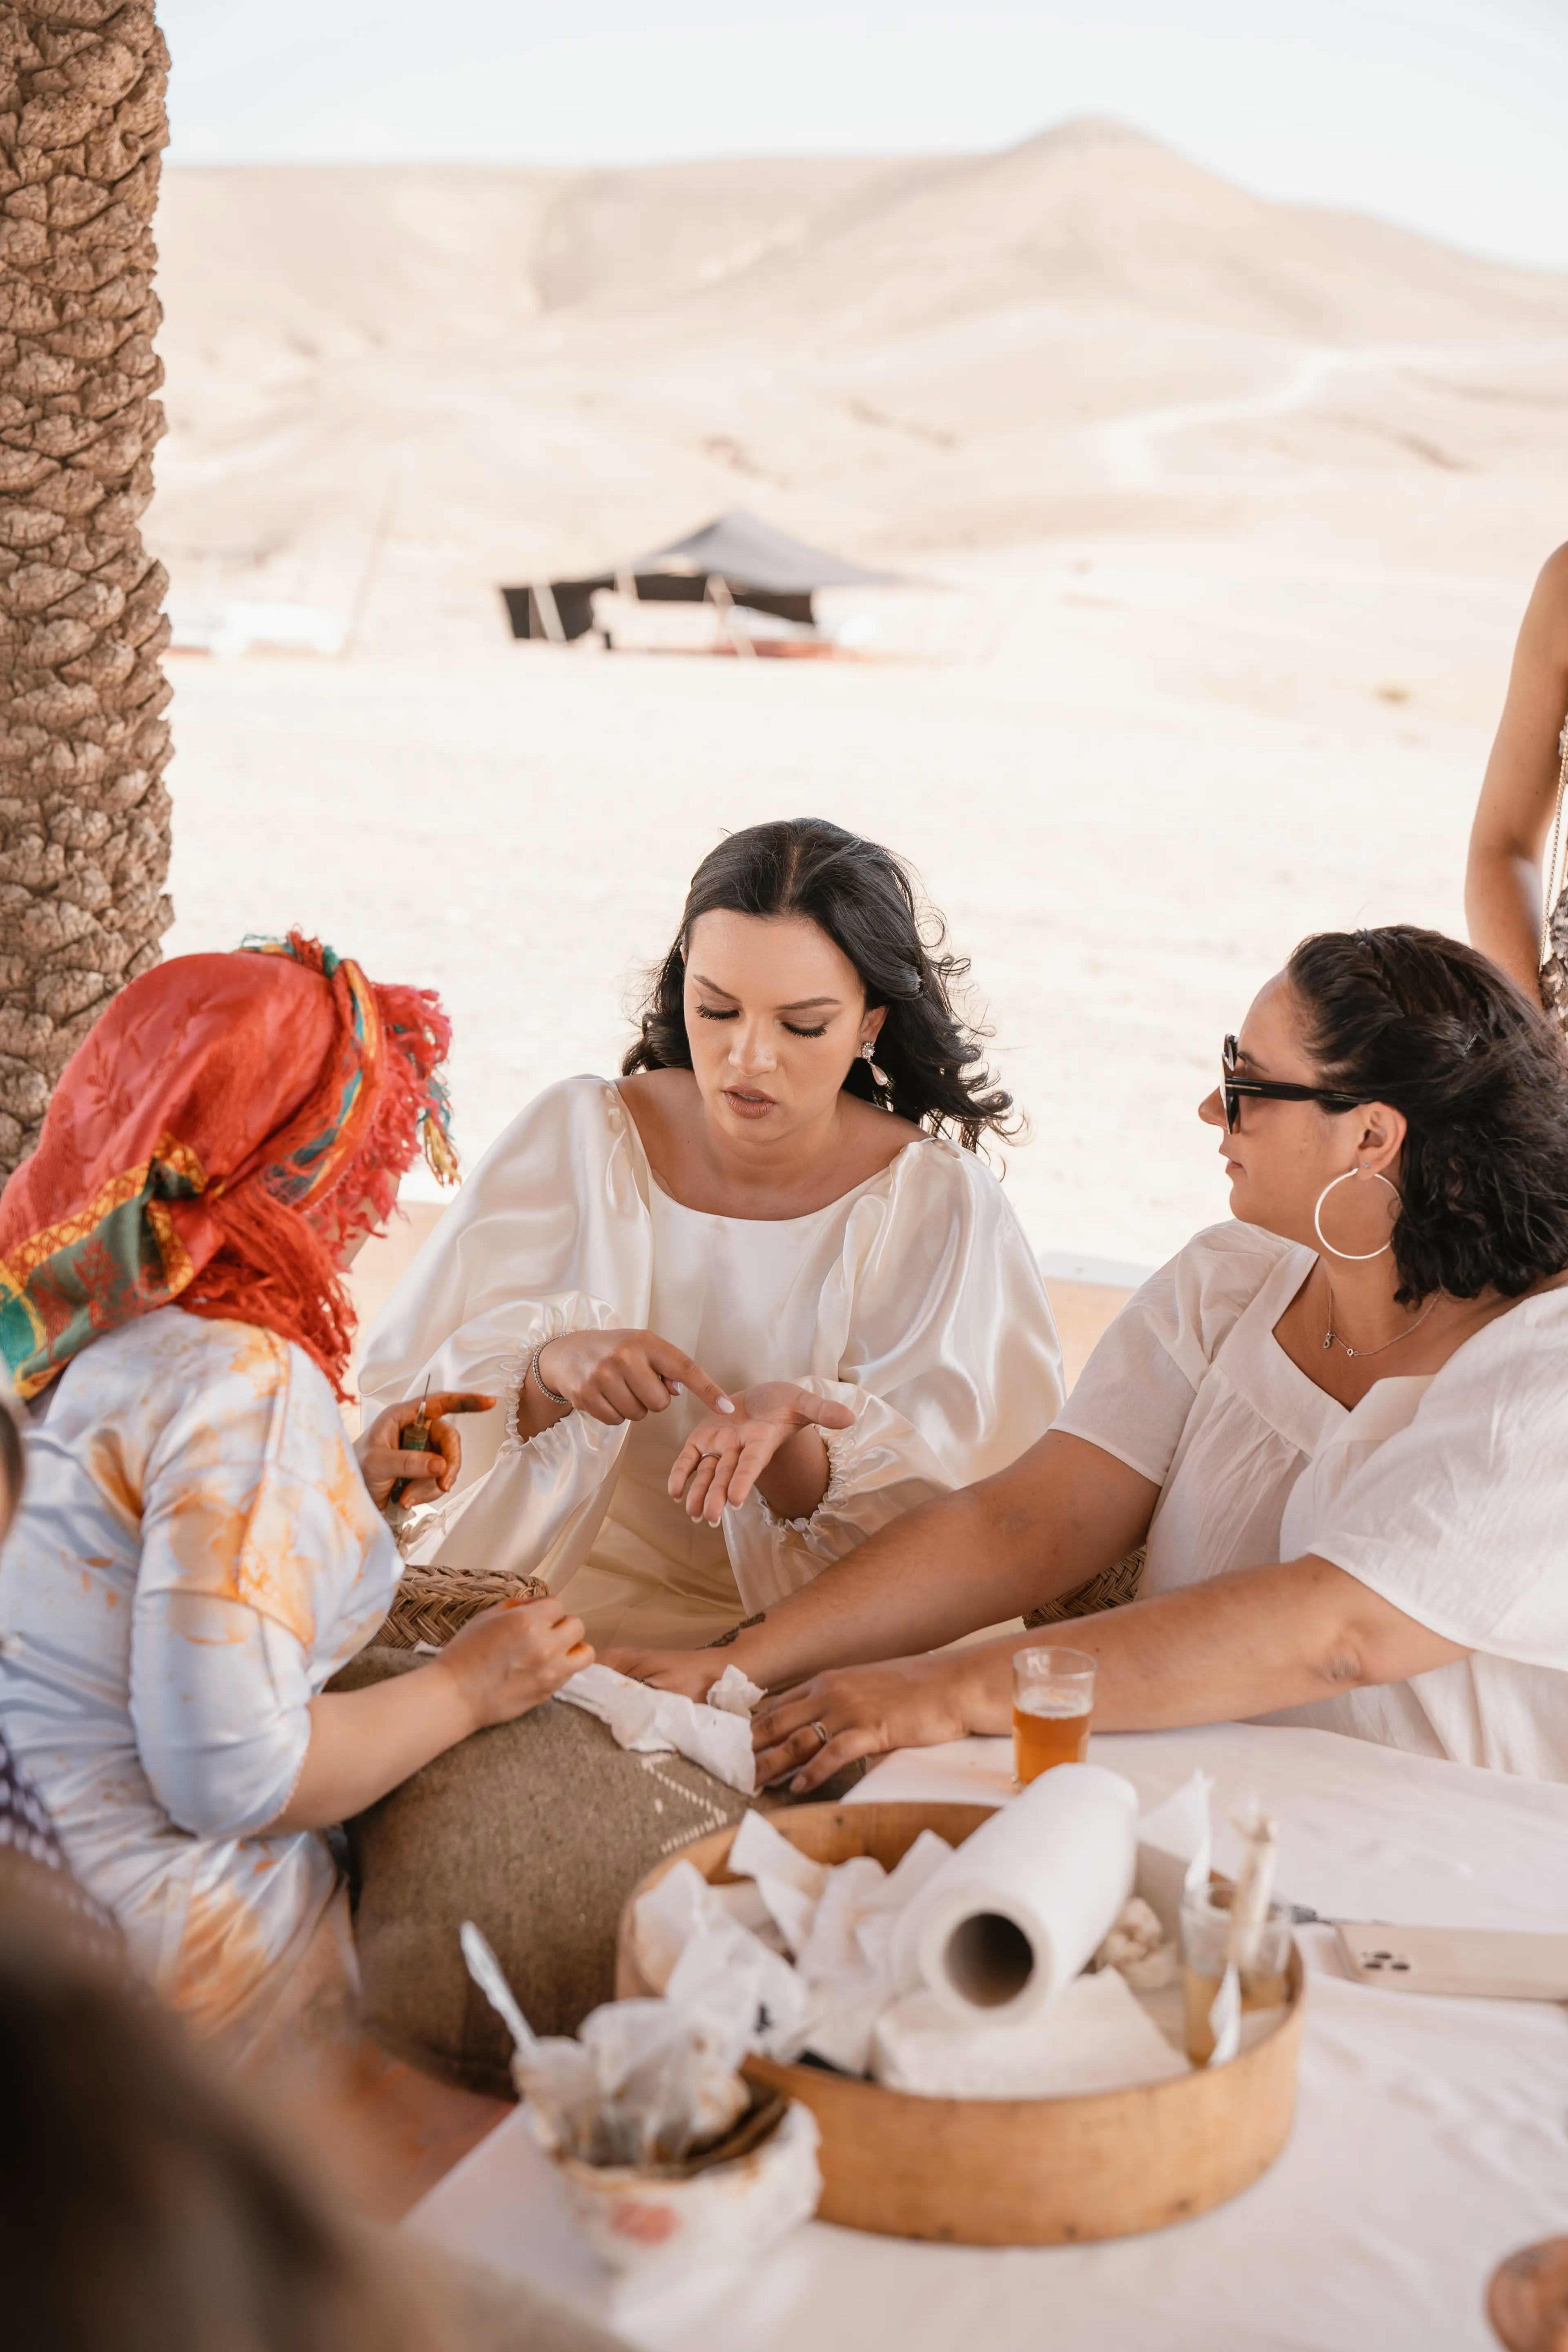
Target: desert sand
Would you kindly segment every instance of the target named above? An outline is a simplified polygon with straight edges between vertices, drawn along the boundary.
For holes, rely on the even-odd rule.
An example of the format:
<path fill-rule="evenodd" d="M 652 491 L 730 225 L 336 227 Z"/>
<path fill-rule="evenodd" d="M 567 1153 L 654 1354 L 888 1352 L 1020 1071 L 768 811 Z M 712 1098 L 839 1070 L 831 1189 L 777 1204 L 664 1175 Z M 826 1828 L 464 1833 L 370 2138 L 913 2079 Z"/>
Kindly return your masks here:
<path fill-rule="evenodd" d="M 1033 1241 L 1058 1272 L 1126 1277 L 1226 1211 L 1213 1143 L 1193 1113 L 1252 991 L 1309 929 L 1404 918 L 1459 929 L 1463 845 L 1520 614 L 1537 564 L 1568 531 L 1568 278 L 1499 268 L 1362 218 L 1263 203 L 1113 124 L 1077 124 L 997 157 L 741 163 L 601 173 L 372 167 L 171 170 L 160 217 L 170 424 L 149 528 L 181 598 L 290 601 L 336 614 L 348 638 L 342 656 L 174 657 L 176 952 L 303 922 L 379 971 L 439 986 L 456 1019 L 458 1139 L 472 1158 L 542 1084 L 618 1060 L 638 966 L 668 944 L 688 875 L 723 826 L 810 811 L 874 834 L 909 856 L 946 913 L 1031 1134 L 1005 1152 L 1007 1184 Z M 700 659 L 510 643 L 497 583 L 605 563 L 736 506 L 858 558 L 898 566 L 909 586 L 839 595 L 876 656 L 828 664 Z"/>

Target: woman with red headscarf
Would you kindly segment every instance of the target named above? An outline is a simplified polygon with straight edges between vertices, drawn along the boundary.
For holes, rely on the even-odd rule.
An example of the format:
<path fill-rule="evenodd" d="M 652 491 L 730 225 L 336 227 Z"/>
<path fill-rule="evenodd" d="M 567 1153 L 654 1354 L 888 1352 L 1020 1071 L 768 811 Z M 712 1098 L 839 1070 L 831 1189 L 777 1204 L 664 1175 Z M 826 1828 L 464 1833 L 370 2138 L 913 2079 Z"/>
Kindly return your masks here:
<path fill-rule="evenodd" d="M 334 2010 L 352 1978 L 345 1904 L 322 1829 L 362 1809 L 475 1728 L 524 1713 L 589 1660 L 579 1623 L 552 1601 L 503 1609 L 475 1620 L 426 1670 L 349 1694 L 324 1687 L 384 1618 L 400 1572 L 396 1548 L 379 1509 L 397 1476 L 429 1469 L 429 1457 L 396 1451 L 413 1404 L 384 1412 L 353 1454 L 338 1412 L 353 1321 L 342 1275 L 360 1244 L 384 1221 L 420 1141 L 439 1174 L 453 1172 L 439 1077 L 450 1028 L 433 995 L 369 983 L 354 963 L 297 936 L 172 961 L 138 977 L 117 997 L 63 1072 L 37 1148 L 0 1196 L 0 1361 L 33 1418 L 29 1489 L 0 1568 L 0 1729 L 43 1793 L 77 1875 L 116 1916 L 158 1988 L 200 2028 L 244 2049 L 304 1999 Z M 458 1462 L 457 1433 L 439 1422 L 443 1463 L 425 1495 L 448 1485 Z M 431 1412 L 485 1409 L 489 1397 L 441 1397 Z"/>

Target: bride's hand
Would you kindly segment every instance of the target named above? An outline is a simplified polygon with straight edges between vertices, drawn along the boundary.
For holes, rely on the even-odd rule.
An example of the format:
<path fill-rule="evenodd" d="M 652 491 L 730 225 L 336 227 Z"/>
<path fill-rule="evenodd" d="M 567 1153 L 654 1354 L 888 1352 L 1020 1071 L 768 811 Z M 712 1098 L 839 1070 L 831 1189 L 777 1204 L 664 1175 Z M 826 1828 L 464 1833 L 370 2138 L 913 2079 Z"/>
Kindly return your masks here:
<path fill-rule="evenodd" d="M 733 1419 L 709 1418 L 695 1429 L 671 1466 L 668 1490 L 673 1500 L 684 1497 L 688 1516 L 718 1527 L 727 1504 L 739 1507 L 746 1500 L 763 1472 L 789 1441 L 808 1427 L 843 1429 L 853 1425 L 854 1415 L 850 1408 L 785 1381 L 757 1384 L 742 1392 Z"/>
<path fill-rule="evenodd" d="M 723 1650 L 686 1651 L 611 1648 L 599 1653 L 600 1662 L 654 1688 L 677 1692 L 698 1702 L 703 1701 L 729 1662 Z"/>
<path fill-rule="evenodd" d="M 689 1389 L 719 1414 L 733 1413 L 735 1407 L 716 1382 L 692 1359 L 649 1329 L 583 1330 L 565 1333 L 542 1346 L 535 1360 L 535 1376 L 574 1408 L 612 1427 L 665 1411 L 674 1396 Z"/>
<path fill-rule="evenodd" d="M 481 1392 L 442 1392 L 419 1400 L 411 1400 L 384 1410 L 355 1440 L 355 1451 L 365 1484 L 378 1508 L 384 1507 L 394 1485 L 401 1478 L 410 1481 L 399 1500 L 405 1506 L 428 1503 L 449 1489 L 461 1464 L 461 1442 L 447 1416 L 492 1411 L 498 1400 Z M 428 1427 L 429 1448 L 423 1452 L 403 1450 L 402 1439 L 422 1414 Z"/>

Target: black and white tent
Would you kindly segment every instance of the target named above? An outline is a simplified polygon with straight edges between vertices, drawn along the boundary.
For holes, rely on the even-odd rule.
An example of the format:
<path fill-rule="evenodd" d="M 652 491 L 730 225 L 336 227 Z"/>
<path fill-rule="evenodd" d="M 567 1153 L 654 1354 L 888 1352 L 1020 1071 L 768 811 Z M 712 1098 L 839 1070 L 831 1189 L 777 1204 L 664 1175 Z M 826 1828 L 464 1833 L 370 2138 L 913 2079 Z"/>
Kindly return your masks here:
<path fill-rule="evenodd" d="M 737 605 L 808 627 L 815 625 L 814 594 L 824 587 L 895 585 L 900 575 L 864 567 L 796 540 L 742 509 L 735 508 L 689 536 L 588 577 L 536 581 L 502 590 L 514 638 L 568 643 L 594 628 L 593 599 L 596 591 L 610 590 L 644 603 L 710 603 L 723 609 Z"/>

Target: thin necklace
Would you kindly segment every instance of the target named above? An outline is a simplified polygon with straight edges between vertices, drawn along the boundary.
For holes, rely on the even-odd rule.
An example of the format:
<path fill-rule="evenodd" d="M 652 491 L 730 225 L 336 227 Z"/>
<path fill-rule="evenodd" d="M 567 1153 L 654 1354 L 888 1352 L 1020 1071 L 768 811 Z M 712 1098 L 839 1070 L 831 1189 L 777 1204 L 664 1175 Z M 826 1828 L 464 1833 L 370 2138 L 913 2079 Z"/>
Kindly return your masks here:
<path fill-rule="evenodd" d="M 1329 1322 L 1321 1344 L 1323 1351 L 1330 1351 L 1337 1343 L 1351 1359 L 1369 1358 L 1383 1352 L 1413 1334 L 1432 1312 L 1442 1295 L 1440 1291 L 1434 1294 L 1421 1312 L 1405 1330 L 1374 1348 L 1363 1349 L 1351 1346 L 1333 1328 L 1333 1306 L 1331 1287 L 1325 1271 L 1325 1285 L 1329 1299 Z"/>

